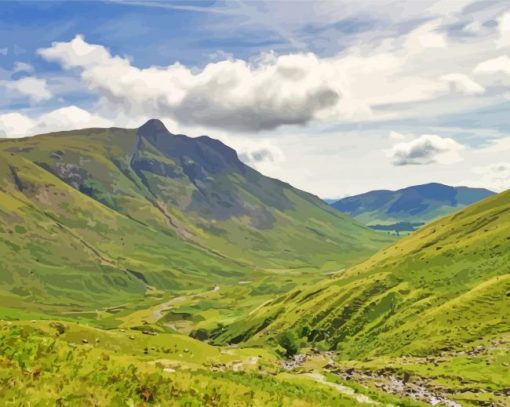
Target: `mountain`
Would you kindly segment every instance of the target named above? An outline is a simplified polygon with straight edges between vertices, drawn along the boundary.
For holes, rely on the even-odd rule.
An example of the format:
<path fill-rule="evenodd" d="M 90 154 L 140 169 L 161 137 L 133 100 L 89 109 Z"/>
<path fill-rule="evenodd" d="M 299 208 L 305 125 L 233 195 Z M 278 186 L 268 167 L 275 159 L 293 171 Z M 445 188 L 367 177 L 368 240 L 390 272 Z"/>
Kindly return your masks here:
<path fill-rule="evenodd" d="M 355 263 L 387 244 L 389 240 L 364 227 L 350 217 L 332 209 L 318 198 L 280 181 L 266 177 L 241 162 L 235 151 L 217 140 L 205 136 L 194 138 L 170 133 L 159 120 L 151 120 L 138 129 L 86 129 L 41 135 L 32 138 L 1 140 L 0 145 L 0 292 L 4 306 L 12 306 L 36 302 L 49 309 L 66 303 L 70 307 L 118 304 L 151 292 L 191 289 L 252 276 L 263 271 L 319 268 L 334 269 Z"/>
<path fill-rule="evenodd" d="M 335 209 L 352 216 L 361 222 L 377 230 L 404 231 L 411 231 L 439 217 L 447 215 L 481 200 L 495 193 L 483 188 L 455 187 L 434 183 L 405 188 L 396 191 L 382 190 L 377 190 L 354 196 L 341 199 L 331 204 Z"/>
<path fill-rule="evenodd" d="M 510 331 L 508 312 L 510 305 L 510 190 L 484 200 L 426 226 L 376 254 L 364 262 L 305 289 L 297 289 L 284 296 L 280 296 L 254 311 L 249 317 L 221 332 L 217 332 L 217 340 L 236 343 L 242 341 L 254 342 L 271 341 L 282 332 L 292 331 L 306 343 L 337 351 L 344 358 L 368 358 L 378 356 L 426 355 L 447 351 L 464 351 L 469 344 L 485 344 Z"/>

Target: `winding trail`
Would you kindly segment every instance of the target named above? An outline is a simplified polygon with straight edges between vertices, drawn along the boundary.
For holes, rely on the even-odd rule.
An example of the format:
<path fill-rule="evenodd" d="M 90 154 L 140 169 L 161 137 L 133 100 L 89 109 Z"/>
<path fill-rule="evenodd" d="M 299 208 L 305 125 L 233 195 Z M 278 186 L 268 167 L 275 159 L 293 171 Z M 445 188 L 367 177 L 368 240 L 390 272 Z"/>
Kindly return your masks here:
<path fill-rule="evenodd" d="M 362 404 L 379 405 L 380 403 L 371 399 L 371 398 L 365 395 L 361 394 L 357 394 L 354 389 L 340 384 L 328 381 L 326 377 L 320 373 L 315 372 L 313 373 L 306 373 L 302 375 L 310 378 L 319 383 L 321 383 L 331 387 L 335 389 L 339 392 L 343 394 L 354 398 L 358 403 Z"/>

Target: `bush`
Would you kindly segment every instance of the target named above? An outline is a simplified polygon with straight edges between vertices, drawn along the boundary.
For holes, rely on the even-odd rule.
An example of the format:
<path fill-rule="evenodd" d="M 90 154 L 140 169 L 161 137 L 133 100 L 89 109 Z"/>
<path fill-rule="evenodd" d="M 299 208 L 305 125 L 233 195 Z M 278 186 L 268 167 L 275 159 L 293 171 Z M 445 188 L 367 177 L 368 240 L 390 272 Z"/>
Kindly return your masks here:
<path fill-rule="evenodd" d="M 291 331 L 286 331 L 278 337 L 278 342 L 281 347 L 285 349 L 286 353 L 285 356 L 290 357 L 294 356 L 299 350 L 299 344 L 298 339 L 295 334 Z"/>
<path fill-rule="evenodd" d="M 200 329 L 195 330 L 190 333 L 190 336 L 195 339 L 202 341 L 205 341 L 209 339 L 209 333 L 206 329 L 202 328 L 198 328 Z"/>

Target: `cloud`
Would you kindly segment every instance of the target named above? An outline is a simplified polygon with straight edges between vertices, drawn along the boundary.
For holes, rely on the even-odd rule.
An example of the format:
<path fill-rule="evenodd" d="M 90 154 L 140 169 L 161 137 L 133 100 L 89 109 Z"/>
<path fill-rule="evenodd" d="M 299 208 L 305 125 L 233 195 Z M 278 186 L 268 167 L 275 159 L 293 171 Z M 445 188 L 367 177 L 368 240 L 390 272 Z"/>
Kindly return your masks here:
<path fill-rule="evenodd" d="M 237 134 L 233 135 L 222 132 L 215 132 L 213 137 L 220 139 L 224 143 L 235 149 L 237 152 L 240 160 L 265 174 L 275 174 L 286 160 L 284 150 L 278 146 L 274 138 L 267 138 L 260 136 L 254 139 L 249 136 L 245 136 Z"/>
<path fill-rule="evenodd" d="M 510 12 L 505 13 L 497 20 L 498 24 L 499 37 L 496 43 L 497 48 L 505 48 L 510 46 Z"/>
<path fill-rule="evenodd" d="M 440 20 L 435 20 L 422 25 L 410 33 L 405 42 L 404 46 L 412 53 L 421 51 L 425 49 L 436 48 L 447 48 L 447 41 L 445 35 L 439 32 Z"/>
<path fill-rule="evenodd" d="M 34 71 L 34 69 L 32 65 L 28 63 L 17 61 L 19 62 L 16 62 L 13 69 L 13 73 L 18 73 L 23 72 L 30 73 Z"/>
<path fill-rule="evenodd" d="M 50 48 L 39 49 L 38 53 L 47 60 L 57 62 L 65 69 L 78 71 L 86 87 L 100 96 L 108 111 L 131 116 L 168 117 L 185 125 L 248 132 L 272 130 L 285 125 L 305 125 L 316 120 L 341 120 L 348 121 L 371 120 L 374 107 L 381 105 L 400 105 L 432 99 L 446 93 L 449 86 L 434 75 L 419 76 L 416 71 L 414 59 L 432 49 L 444 49 L 447 45 L 444 35 L 438 32 L 438 22 L 432 22 L 419 27 L 404 38 L 404 48 L 401 39 L 395 39 L 378 46 L 354 47 L 332 57 L 320 57 L 310 52 L 281 55 L 266 53 L 249 61 L 230 58 L 207 64 L 202 69 L 186 67 L 178 62 L 167 66 L 153 66 L 142 69 L 135 66 L 128 58 L 112 55 L 105 46 L 87 43 L 81 35 L 68 42 L 54 42 Z"/>
<path fill-rule="evenodd" d="M 501 56 L 487 60 L 477 65 L 474 70 L 474 73 L 483 74 L 491 74 L 502 73 L 510 76 L 510 58 L 507 55 Z"/>
<path fill-rule="evenodd" d="M 436 135 L 423 135 L 413 140 L 397 144 L 388 152 L 393 161 L 393 164 L 397 166 L 416 165 L 424 165 L 436 163 L 448 164 L 460 161 L 461 159 L 459 152 L 465 148 L 451 138 L 447 138 Z"/>
<path fill-rule="evenodd" d="M 470 23 L 465 25 L 462 29 L 462 31 L 471 34 L 478 34 L 482 32 L 483 27 L 480 21 L 474 21 Z"/>
<path fill-rule="evenodd" d="M 510 188 L 510 163 L 506 162 L 499 162 L 501 163 L 492 164 L 485 166 L 481 166 L 473 168 L 473 173 L 477 174 L 479 179 L 477 183 L 485 185 L 489 188 L 495 191 L 502 191 L 506 190 Z"/>
<path fill-rule="evenodd" d="M 460 93 L 466 95 L 478 95 L 485 92 L 485 88 L 466 75 L 458 73 L 451 73 L 453 74 L 448 74 L 441 77 L 441 81 L 442 80 L 449 84 L 452 93 Z"/>
<path fill-rule="evenodd" d="M 14 138 L 26 136 L 33 127 L 35 123 L 30 118 L 22 114 L 18 113 L 8 113 L 0 115 L 0 138 Z"/>
<path fill-rule="evenodd" d="M 489 144 L 478 150 L 479 151 L 483 153 L 505 153 L 505 154 L 510 151 L 510 137 L 506 136 L 507 137 L 504 137 L 493 140 L 490 141 Z"/>
<path fill-rule="evenodd" d="M 19 113 L 9 113 L 0 115 L 0 138 L 12 138 L 30 136 L 35 134 L 84 128 L 99 127 L 108 127 L 112 126 L 112 122 L 97 115 L 92 114 L 87 111 L 76 106 L 69 106 L 57 109 L 41 115 L 37 118 L 33 118 Z"/>
<path fill-rule="evenodd" d="M 86 85 L 110 102 L 113 109 L 119 109 L 139 115 L 170 116 L 185 124 L 200 125 L 245 131 L 257 131 L 271 129 L 287 124 L 305 124 L 327 109 L 334 108 L 342 96 L 337 84 L 328 82 L 332 74 L 330 70 L 323 77 L 319 73 L 328 70 L 314 54 L 299 54 L 277 57 L 270 54 L 252 64 L 242 60 L 226 60 L 206 65 L 201 71 L 196 72 L 178 63 L 165 67 L 150 67 L 143 70 L 133 66 L 128 59 L 110 55 L 104 46 L 87 44 L 81 36 L 77 36 L 69 43 L 54 43 L 52 47 L 39 50 L 40 55 L 49 60 L 61 63 L 64 68 L 78 68 Z"/>
<path fill-rule="evenodd" d="M 35 126 L 31 130 L 32 132 L 37 133 L 58 131 L 97 127 L 108 127 L 112 125 L 112 122 L 97 115 L 92 114 L 87 111 L 76 106 L 70 106 L 54 110 L 39 117 Z"/>
<path fill-rule="evenodd" d="M 53 96 L 51 92 L 48 88 L 46 80 L 32 77 L 25 77 L 20 79 L 12 81 L 3 81 L 2 84 L 4 87 L 18 94 L 29 97 L 31 101 L 35 102 L 39 102 L 48 100 L 52 98 Z"/>
<path fill-rule="evenodd" d="M 259 148 L 259 149 L 242 153 L 240 155 L 240 159 L 248 164 L 252 163 L 269 162 L 274 162 L 275 158 L 271 150 L 266 148 Z"/>
<path fill-rule="evenodd" d="M 395 131 L 391 131 L 389 135 L 390 140 L 395 141 L 401 141 L 406 139 L 408 137 L 405 135 Z"/>

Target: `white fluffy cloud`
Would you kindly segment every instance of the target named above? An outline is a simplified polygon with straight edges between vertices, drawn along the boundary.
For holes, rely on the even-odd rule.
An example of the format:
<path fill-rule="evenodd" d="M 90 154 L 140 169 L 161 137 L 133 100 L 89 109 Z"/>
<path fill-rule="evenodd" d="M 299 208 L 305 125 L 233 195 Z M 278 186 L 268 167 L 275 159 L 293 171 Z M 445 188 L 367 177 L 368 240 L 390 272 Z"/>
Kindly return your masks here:
<path fill-rule="evenodd" d="M 250 61 L 229 58 L 221 61 L 207 64 L 203 69 L 193 69 L 177 63 L 168 66 L 139 69 L 129 59 L 113 55 L 102 45 L 90 44 L 81 36 L 76 36 L 72 41 L 52 43 L 52 47 L 38 50 L 39 54 L 47 60 L 58 62 L 64 69 L 77 69 L 88 89 L 99 94 L 109 105 L 109 110 L 137 116 L 169 117 L 185 125 L 221 128 L 228 130 L 254 132 L 274 129 L 284 125 L 303 125 L 317 119 L 348 120 L 371 119 L 373 106 L 387 104 L 401 104 L 430 99 L 447 93 L 449 85 L 434 74 L 421 76 L 416 73 L 413 64 L 418 63 L 421 55 L 432 49 L 444 49 L 447 45 L 445 36 L 438 31 L 438 22 L 432 22 L 419 27 L 403 39 L 396 39 L 375 47 L 351 48 L 334 57 L 322 58 L 312 53 L 299 53 L 283 55 L 268 53 Z M 473 93 L 473 84 L 463 80 L 461 90 Z"/>
<path fill-rule="evenodd" d="M 29 136 L 34 134 L 94 127 L 108 127 L 112 125 L 110 121 L 97 115 L 92 114 L 87 111 L 75 106 L 69 106 L 45 113 L 34 119 L 19 113 L 11 113 L 0 115 L 0 138 L 12 138 Z"/>
<path fill-rule="evenodd" d="M 92 114 L 85 110 L 74 106 L 63 107 L 45 114 L 39 117 L 36 124 L 31 131 L 37 133 L 44 132 L 57 131 L 96 127 L 108 127 L 112 125 L 110 121 L 99 116 Z"/>
<path fill-rule="evenodd" d="M 451 138 L 442 137 L 437 135 L 423 135 L 411 141 L 397 144 L 388 152 L 393 161 L 393 164 L 398 166 L 413 165 L 423 165 L 435 163 L 449 164 L 461 160 L 459 152 L 465 148 Z"/>
<path fill-rule="evenodd" d="M 0 115 L 0 138 L 12 138 L 27 136 L 34 125 L 34 122 L 28 117 L 22 114 L 18 113 L 8 113 Z"/>
<path fill-rule="evenodd" d="M 510 58 L 505 55 L 494 58 L 492 58 L 481 63 L 480 63 L 475 67 L 474 72 L 480 74 L 493 74 L 502 73 L 510 76 Z"/>
<path fill-rule="evenodd" d="M 33 77 L 25 77 L 20 79 L 12 81 L 5 81 L 2 83 L 4 87 L 19 94 L 24 96 L 28 96 L 32 101 L 37 102 L 45 101 L 51 99 L 53 95 L 48 88 L 46 80 Z"/>
<path fill-rule="evenodd" d="M 209 64 L 198 73 L 178 63 L 165 67 L 153 67 L 142 69 L 133 66 L 127 59 L 111 55 L 104 46 L 88 44 L 80 35 L 67 43 L 54 43 L 52 47 L 38 51 L 44 58 L 61 63 L 64 68 L 79 68 L 83 80 L 90 89 L 98 92 L 116 108 L 137 115 L 170 116 L 185 124 L 194 124 L 240 130 L 259 130 L 272 129 L 285 124 L 304 124 L 321 113 L 336 106 L 342 95 L 330 69 L 312 54 L 300 54 L 277 57 L 269 54 L 252 64 L 242 60 L 227 60 Z"/>
<path fill-rule="evenodd" d="M 485 185 L 492 189 L 496 191 L 502 191 L 506 190 L 510 188 L 510 163 L 506 162 L 502 162 L 500 163 L 492 164 L 485 166 L 474 167 L 473 172 L 479 177 L 478 184 Z"/>

